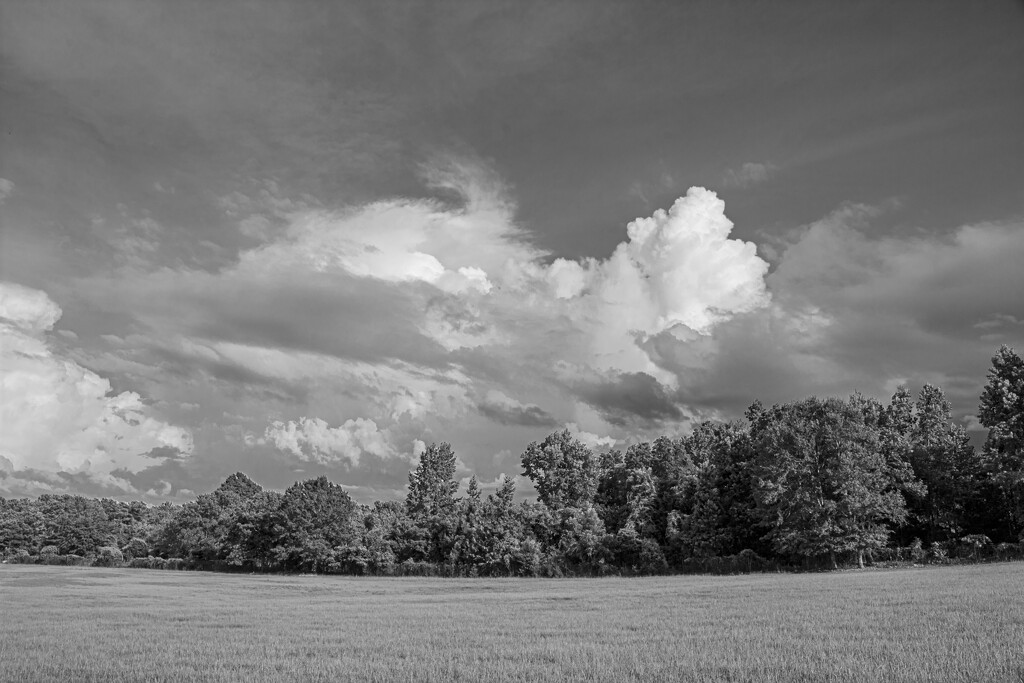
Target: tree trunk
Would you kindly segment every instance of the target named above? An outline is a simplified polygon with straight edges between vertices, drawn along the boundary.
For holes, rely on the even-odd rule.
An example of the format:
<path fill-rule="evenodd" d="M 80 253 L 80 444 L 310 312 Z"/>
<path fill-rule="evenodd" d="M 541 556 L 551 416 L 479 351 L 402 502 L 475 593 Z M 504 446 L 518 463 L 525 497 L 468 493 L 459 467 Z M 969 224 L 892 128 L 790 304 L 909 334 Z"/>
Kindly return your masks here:
<path fill-rule="evenodd" d="M 829 551 L 829 556 L 830 568 L 833 570 L 839 569 L 838 568 L 835 551 Z"/>
<path fill-rule="evenodd" d="M 858 564 L 860 569 L 864 569 L 864 554 L 863 550 L 859 550 L 858 553 Z"/>

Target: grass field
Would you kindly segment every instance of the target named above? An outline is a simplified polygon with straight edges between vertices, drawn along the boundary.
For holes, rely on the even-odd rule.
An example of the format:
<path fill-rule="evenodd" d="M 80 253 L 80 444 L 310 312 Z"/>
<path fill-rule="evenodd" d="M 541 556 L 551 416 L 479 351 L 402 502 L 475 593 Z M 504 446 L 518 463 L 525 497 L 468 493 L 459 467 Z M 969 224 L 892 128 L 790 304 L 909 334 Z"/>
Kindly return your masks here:
<path fill-rule="evenodd" d="M 227 575 L 210 573 L 9 565 L 0 566 L 0 680 L 150 681 L 347 680 L 404 681 L 571 681 L 1024 681 L 1024 563 L 939 568 L 745 576 L 567 580 L 409 579 Z"/>

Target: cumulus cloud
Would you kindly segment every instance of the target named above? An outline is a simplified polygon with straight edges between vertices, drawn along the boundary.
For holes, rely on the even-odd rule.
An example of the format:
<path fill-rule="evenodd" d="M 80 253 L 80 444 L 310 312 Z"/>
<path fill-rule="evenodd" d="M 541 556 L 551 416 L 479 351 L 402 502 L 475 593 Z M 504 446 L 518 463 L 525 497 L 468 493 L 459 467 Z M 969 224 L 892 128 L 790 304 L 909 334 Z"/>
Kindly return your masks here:
<path fill-rule="evenodd" d="M 682 378 L 681 401 L 737 415 L 754 397 L 767 401 L 787 401 L 811 394 L 844 395 L 856 390 L 884 399 L 899 382 L 942 385 L 961 414 L 973 413 L 989 359 L 1000 343 L 1020 346 L 1024 339 L 1014 321 L 1024 319 L 1024 268 L 1024 226 L 1018 222 L 988 223 L 961 227 L 946 234 L 872 235 L 871 224 L 880 214 L 876 207 L 849 205 L 793 233 L 767 283 L 773 297 L 771 306 L 719 326 L 711 337 L 663 350 L 666 363 Z"/>
<path fill-rule="evenodd" d="M 662 332 L 683 340 L 694 334 L 707 334 L 716 325 L 734 316 L 763 307 L 770 300 L 763 281 L 769 265 L 757 256 L 755 244 L 728 238 L 734 224 L 724 214 L 724 204 L 713 191 L 694 187 L 668 210 L 658 210 L 650 218 L 638 218 L 627 226 L 627 240 L 619 245 L 608 260 L 577 263 L 557 260 L 547 272 L 554 296 L 568 304 L 566 312 L 590 338 L 592 364 L 599 369 L 627 372 L 645 372 L 666 384 L 675 385 L 675 377 L 657 364 L 643 345 Z"/>
<path fill-rule="evenodd" d="M 287 410 L 306 415 L 357 415 L 402 440 L 428 433 L 447 438 L 447 425 L 479 415 L 475 429 L 551 427 L 585 418 L 589 431 L 625 428 L 633 412 L 641 422 L 664 421 L 676 413 L 668 397 L 678 384 L 677 373 L 665 362 L 663 345 L 687 344 L 734 317 L 767 305 L 764 277 L 767 267 L 752 244 L 729 238 L 732 228 L 720 199 L 708 190 L 693 188 L 669 208 L 626 225 L 625 239 L 607 259 L 553 259 L 515 223 L 515 206 L 497 175 L 480 165 L 448 159 L 423 170 L 438 198 L 389 200 L 338 210 L 303 201 L 275 214 L 285 224 L 262 244 L 241 251 L 236 261 L 212 272 L 186 268 L 117 272 L 83 281 L 79 290 L 100 310 L 131 311 L 140 332 L 123 345 L 106 345 L 102 358 L 107 367 L 145 376 L 144 363 L 156 366 L 149 389 L 163 396 L 168 380 L 206 387 L 207 402 L 250 403 L 247 415 Z M 285 451 L 319 461 L 359 463 L 359 453 L 381 451 L 379 442 L 361 442 L 353 426 L 330 427 L 307 419 L 275 426 L 261 438 Z M 176 406 L 196 390 L 181 387 L 168 401 Z"/>
<path fill-rule="evenodd" d="M 722 179 L 723 186 L 730 188 L 745 188 L 766 182 L 778 167 L 769 162 L 762 163 L 752 162 L 745 162 L 738 168 L 727 170 Z"/>
<path fill-rule="evenodd" d="M 390 441 L 391 437 L 387 430 L 379 430 L 377 424 L 372 420 L 360 418 L 350 419 L 337 427 L 332 427 L 325 421 L 319 418 L 302 417 L 297 421 L 290 420 L 286 422 L 276 421 L 267 427 L 261 442 L 270 444 L 283 451 L 290 452 L 301 460 L 323 464 L 329 464 L 346 461 L 352 465 L 358 465 L 363 454 L 369 453 L 385 459 L 397 453 Z"/>
<path fill-rule="evenodd" d="M 62 357 L 53 350 L 45 335 L 60 318 L 61 310 L 44 292 L 9 283 L 0 283 L 0 373 L 3 377 L 0 398 L 0 453 L 11 471 L 32 470 L 47 473 L 59 472 L 84 475 L 98 481 L 116 483 L 115 470 L 135 472 L 162 462 L 169 455 L 189 455 L 193 449 L 191 433 L 153 416 L 138 394 L 130 391 L 112 395 L 109 381 L 68 358 Z"/>

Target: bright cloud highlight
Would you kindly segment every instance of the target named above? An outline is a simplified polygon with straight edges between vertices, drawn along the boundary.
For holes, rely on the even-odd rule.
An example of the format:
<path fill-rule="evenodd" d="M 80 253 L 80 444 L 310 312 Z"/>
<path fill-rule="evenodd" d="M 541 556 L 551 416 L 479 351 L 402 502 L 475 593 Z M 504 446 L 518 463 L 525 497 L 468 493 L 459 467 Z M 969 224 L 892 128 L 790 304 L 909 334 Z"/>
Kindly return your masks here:
<path fill-rule="evenodd" d="M 11 283 L 0 283 L 0 374 L 3 380 L 0 395 L 0 455 L 9 463 L 11 471 L 34 470 L 46 473 L 64 472 L 85 475 L 99 482 L 123 487 L 123 482 L 116 477 L 116 470 L 137 472 L 162 462 L 173 455 L 179 457 L 191 455 L 193 447 L 191 434 L 185 429 L 171 425 L 153 416 L 138 394 L 128 391 L 112 396 L 109 381 L 68 358 L 62 358 L 53 351 L 45 335 L 60 318 L 61 308 L 43 292 Z"/>

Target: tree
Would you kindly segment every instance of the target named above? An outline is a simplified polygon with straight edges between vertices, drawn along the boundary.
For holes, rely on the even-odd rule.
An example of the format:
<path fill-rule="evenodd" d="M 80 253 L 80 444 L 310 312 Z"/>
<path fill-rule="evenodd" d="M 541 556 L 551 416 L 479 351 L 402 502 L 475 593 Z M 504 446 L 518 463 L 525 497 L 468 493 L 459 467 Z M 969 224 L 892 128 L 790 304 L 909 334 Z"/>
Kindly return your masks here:
<path fill-rule="evenodd" d="M 757 485 L 755 495 L 769 539 L 777 553 L 801 558 L 826 557 L 835 568 L 837 553 L 856 552 L 862 564 L 864 551 L 881 547 L 889 536 L 888 523 L 901 523 L 906 517 L 905 501 L 880 446 L 878 431 L 869 424 L 856 401 L 812 398 L 759 412 L 750 432 L 757 455 Z"/>
<path fill-rule="evenodd" d="M 984 462 L 987 472 L 1002 494 L 1007 514 L 1006 530 L 1011 537 L 1015 535 L 1024 540 L 1024 360 L 1011 348 L 1004 345 L 992 359 L 992 366 L 988 373 L 988 380 L 981 396 L 978 416 L 981 424 L 989 429 L 983 453 Z"/>
<path fill-rule="evenodd" d="M 980 466 L 965 429 L 951 423 L 951 405 L 940 388 L 927 383 L 922 389 L 915 405 L 911 424 L 909 461 L 917 478 L 923 483 L 923 491 L 911 499 L 911 512 L 921 526 L 925 539 L 930 543 L 947 541 L 964 534 L 970 507 L 975 497 Z"/>
<path fill-rule="evenodd" d="M 456 529 L 458 525 L 458 510 L 455 495 L 459 484 L 454 478 L 457 465 L 456 457 L 449 443 L 430 444 L 420 456 L 418 467 L 409 474 L 409 488 L 406 498 L 406 519 L 400 521 L 396 534 L 399 540 L 398 559 L 432 562 L 438 564 L 450 561 L 454 546 Z"/>
<path fill-rule="evenodd" d="M 324 475 L 317 478 L 296 483 L 286 490 L 274 515 L 277 544 L 272 551 L 283 568 L 290 571 L 329 572 L 338 569 L 338 549 L 351 545 L 355 532 L 352 524 L 356 505 L 341 486 L 330 482 Z"/>
<path fill-rule="evenodd" d="M 550 434 L 541 443 L 531 442 L 521 457 L 524 475 L 531 479 L 538 493 L 539 500 L 550 509 L 555 510 L 565 507 L 589 507 L 593 502 L 597 490 L 600 471 L 600 462 L 590 449 L 577 439 L 567 430 Z"/>
<path fill-rule="evenodd" d="M 224 558 L 229 565 L 259 570 L 265 570 L 274 566 L 276 562 L 273 550 L 277 543 L 277 532 L 275 518 L 284 497 L 278 492 L 261 490 L 236 502 L 231 509 L 231 522 L 222 544 Z"/>
<path fill-rule="evenodd" d="M 456 466 L 456 457 L 449 443 L 432 444 L 421 453 L 418 467 L 409 474 L 409 483 L 406 504 L 407 512 L 412 516 L 426 516 L 450 512 L 455 505 L 455 494 L 459 486 L 454 477 Z"/>

